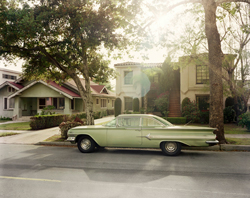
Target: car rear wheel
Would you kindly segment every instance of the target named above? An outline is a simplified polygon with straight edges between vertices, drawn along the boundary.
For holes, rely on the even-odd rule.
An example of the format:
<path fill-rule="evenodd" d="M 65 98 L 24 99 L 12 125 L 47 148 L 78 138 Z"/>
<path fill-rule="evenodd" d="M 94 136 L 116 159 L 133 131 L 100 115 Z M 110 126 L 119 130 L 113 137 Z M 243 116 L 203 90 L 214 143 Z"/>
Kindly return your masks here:
<path fill-rule="evenodd" d="M 160 147 L 161 147 L 162 152 L 166 155 L 173 156 L 179 155 L 181 151 L 181 144 L 177 142 L 162 142 Z"/>
<path fill-rule="evenodd" d="M 83 153 L 88 153 L 93 151 L 95 147 L 95 143 L 92 139 L 92 138 L 84 136 L 82 137 L 80 137 L 80 138 L 77 143 L 77 144 L 79 151 L 81 151 Z"/>

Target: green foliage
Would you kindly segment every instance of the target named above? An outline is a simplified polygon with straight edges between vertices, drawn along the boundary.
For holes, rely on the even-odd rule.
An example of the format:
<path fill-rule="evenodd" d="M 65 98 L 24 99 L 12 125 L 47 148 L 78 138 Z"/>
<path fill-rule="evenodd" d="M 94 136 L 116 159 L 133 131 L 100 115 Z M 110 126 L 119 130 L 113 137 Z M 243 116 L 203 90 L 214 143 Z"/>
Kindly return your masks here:
<path fill-rule="evenodd" d="M 32 79 L 54 80 L 60 83 L 70 78 L 74 80 L 79 90 L 83 90 L 82 100 L 87 99 L 87 117 L 88 122 L 93 122 L 90 117 L 92 109 L 92 104 L 88 97 L 90 94 L 90 85 L 88 81 L 90 78 L 94 78 L 98 81 L 103 82 L 107 82 L 109 77 L 114 76 L 114 69 L 108 67 L 109 63 L 100 52 L 105 48 L 108 55 L 116 48 L 125 51 L 128 45 L 133 45 L 140 42 L 136 34 L 138 22 L 135 16 L 140 12 L 140 1 L 132 1 L 128 0 L 118 1 L 97 1 L 93 0 L 83 1 L 59 0 L 38 0 L 36 1 L 15 1 L 15 6 L 12 6 L 13 1 L 5 1 L 0 3 L 0 57 L 8 61 L 14 61 L 17 56 L 25 61 L 23 75 L 25 78 Z M 83 86 L 80 82 L 78 77 L 82 75 L 87 83 Z"/>
<path fill-rule="evenodd" d="M 188 123 L 190 121 L 194 123 L 200 122 L 201 114 L 200 110 L 199 110 L 195 101 L 191 102 L 190 102 L 186 104 L 183 108 L 182 112 L 182 116 L 186 117 Z"/>
<path fill-rule="evenodd" d="M 13 120 L 11 118 L 7 117 L 2 117 L 1 115 L 0 120 L 8 121 L 9 120 Z"/>
<path fill-rule="evenodd" d="M 183 109 L 183 108 L 191 102 L 189 98 L 187 97 L 183 99 L 182 104 L 182 111 Z"/>
<path fill-rule="evenodd" d="M 225 107 L 235 106 L 234 105 L 234 99 L 231 97 L 227 97 L 225 103 Z"/>
<path fill-rule="evenodd" d="M 116 117 L 121 114 L 121 112 L 122 102 L 120 98 L 116 98 L 114 105 L 115 114 L 115 118 Z"/>
<path fill-rule="evenodd" d="M 187 121 L 186 117 L 168 117 L 167 120 L 168 121 L 173 124 L 186 124 L 186 119 Z"/>
<path fill-rule="evenodd" d="M 169 92 L 165 92 L 165 93 L 160 94 L 154 102 L 154 103 L 156 107 L 162 114 L 162 115 L 167 116 L 169 105 Z"/>
<path fill-rule="evenodd" d="M 238 117 L 239 121 L 239 123 L 238 124 L 243 127 L 247 126 L 246 127 L 249 132 L 250 130 L 250 112 L 245 112 L 247 113 L 242 114 Z"/>
<path fill-rule="evenodd" d="M 56 108 L 52 105 L 47 105 L 49 106 L 44 107 L 41 113 L 41 115 L 52 115 L 56 113 L 54 112 L 50 111 L 55 109 Z"/>
<path fill-rule="evenodd" d="M 78 126 L 82 126 L 83 124 L 83 123 L 75 121 L 69 121 L 65 122 L 62 122 L 59 126 L 61 133 L 61 138 L 66 139 L 67 139 L 68 136 L 67 135 L 68 130 L 74 127 Z"/>
<path fill-rule="evenodd" d="M 43 115 L 39 116 L 35 116 L 30 118 L 31 119 L 30 126 L 32 130 L 35 130 L 49 128 L 57 126 L 59 126 L 62 121 L 63 123 L 64 118 L 64 115 L 46 115 L 42 116 Z"/>
<path fill-rule="evenodd" d="M 139 99 L 138 98 L 134 98 L 133 101 L 133 112 L 139 112 Z"/>
<path fill-rule="evenodd" d="M 224 123 L 230 123 L 234 120 L 235 116 L 235 112 L 233 108 L 233 106 L 227 106 L 229 107 L 225 107 L 224 111 L 223 109 L 224 117 Z"/>
<path fill-rule="evenodd" d="M 209 122 L 209 111 L 203 111 L 205 112 L 201 111 L 200 113 L 201 113 L 200 123 L 204 124 L 208 124 Z"/>

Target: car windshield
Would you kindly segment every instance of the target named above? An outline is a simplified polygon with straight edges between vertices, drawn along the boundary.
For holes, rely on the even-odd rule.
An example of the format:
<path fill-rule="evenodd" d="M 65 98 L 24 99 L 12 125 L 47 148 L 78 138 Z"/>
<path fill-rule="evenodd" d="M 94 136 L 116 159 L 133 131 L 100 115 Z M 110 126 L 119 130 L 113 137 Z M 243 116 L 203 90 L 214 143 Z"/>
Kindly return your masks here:
<path fill-rule="evenodd" d="M 111 120 L 113 121 L 108 122 L 105 126 L 110 127 L 115 127 L 116 125 L 116 119 Z"/>

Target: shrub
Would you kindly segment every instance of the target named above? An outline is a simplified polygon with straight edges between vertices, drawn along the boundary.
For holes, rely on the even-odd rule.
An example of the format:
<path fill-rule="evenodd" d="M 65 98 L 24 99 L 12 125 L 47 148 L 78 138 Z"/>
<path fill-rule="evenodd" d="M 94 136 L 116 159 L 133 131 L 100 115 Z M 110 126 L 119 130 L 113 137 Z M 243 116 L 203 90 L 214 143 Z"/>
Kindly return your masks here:
<path fill-rule="evenodd" d="M 134 98 L 133 101 L 133 112 L 139 112 L 139 99 L 138 98 Z"/>
<path fill-rule="evenodd" d="M 182 104 L 182 111 L 183 109 L 183 108 L 191 102 L 189 98 L 187 97 L 183 99 Z"/>
<path fill-rule="evenodd" d="M 162 114 L 163 115 L 167 116 L 168 109 L 169 105 L 169 92 L 165 92 L 165 93 L 160 94 L 156 99 L 154 102 L 154 103 L 156 107 Z"/>
<path fill-rule="evenodd" d="M 94 119 L 98 119 L 101 118 L 101 112 L 100 111 L 98 112 L 93 112 L 93 115 Z"/>
<path fill-rule="evenodd" d="M 114 106 L 115 116 L 115 117 L 121 114 L 121 110 L 122 102 L 120 98 L 116 98 Z"/>
<path fill-rule="evenodd" d="M 228 97 L 227 99 L 226 97 L 225 106 L 226 107 L 234 106 L 234 99 L 232 97 Z"/>
<path fill-rule="evenodd" d="M 31 129 L 35 130 L 49 128 L 57 126 L 59 126 L 62 121 L 63 123 L 64 117 L 64 115 L 42 115 L 38 116 L 35 116 L 30 118 L 31 120 L 30 125 Z"/>
<path fill-rule="evenodd" d="M 197 106 L 196 102 L 195 101 L 191 102 L 190 102 L 186 104 L 183 108 L 182 114 L 185 118 L 186 116 L 187 122 L 191 122 L 190 121 L 194 123 L 195 121 L 195 123 L 199 122 L 201 117 L 201 113 Z"/>
<path fill-rule="evenodd" d="M 224 123 L 230 123 L 234 120 L 235 114 L 235 110 L 234 112 L 233 106 L 229 106 L 227 107 L 223 110 L 224 114 Z"/>
<path fill-rule="evenodd" d="M 186 124 L 186 117 L 169 117 L 166 119 L 165 117 L 166 120 L 173 124 Z"/>
<path fill-rule="evenodd" d="M 248 113 L 241 114 L 238 118 L 239 118 L 239 123 L 238 124 L 243 127 L 247 126 L 246 127 L 249 132 L 250 130 L 250 112 L 246 112 Z"/>
<path fill-rule="evenodd" d="M 68 121 L 66 122 L 62 122 L 59 126 L 61 133 L 61 138 L 67 139 L 68 136 L 67 135 L 68 130 L 74 127 L 78 126 L 82 126 L 83 124 L 83 123 L 75 121 L 74 122 Z"/>
<path fill-rule="evenodd" d="M 205 124 L 209 123 L 209 111 L 201 111 L 201 114 L 200 123 L 204 124 L 207 123 Z"/>

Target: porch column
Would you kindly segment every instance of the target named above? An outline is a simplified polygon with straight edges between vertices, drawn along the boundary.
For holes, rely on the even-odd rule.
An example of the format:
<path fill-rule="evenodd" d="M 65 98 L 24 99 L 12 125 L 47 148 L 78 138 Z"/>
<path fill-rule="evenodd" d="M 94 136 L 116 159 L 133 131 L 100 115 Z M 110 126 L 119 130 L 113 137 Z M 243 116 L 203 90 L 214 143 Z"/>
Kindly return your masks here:
<path fill-rule="evenodd" d="M 71 99 L 67 98 L 65 98 L 65 105 L 64 110 L 64 114 L 72 114 L 71 105 Z"/>
<path fill-rule="evenodd" d="M 18 97 L 15 97 L 15 106 L 13 112 L 13 116 L 16 116 L 17 119 L 21 117 L 22 117 L 21 103 L 20 105 L 21 100 L 20 97 L 16 96 Z"/>

